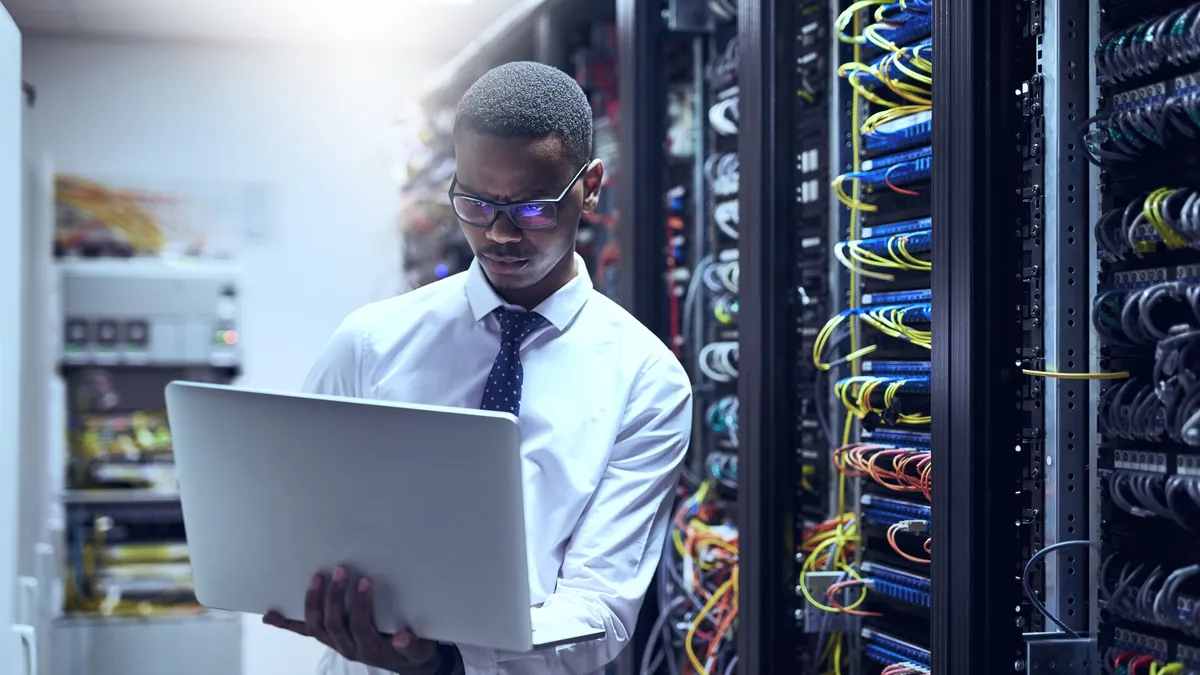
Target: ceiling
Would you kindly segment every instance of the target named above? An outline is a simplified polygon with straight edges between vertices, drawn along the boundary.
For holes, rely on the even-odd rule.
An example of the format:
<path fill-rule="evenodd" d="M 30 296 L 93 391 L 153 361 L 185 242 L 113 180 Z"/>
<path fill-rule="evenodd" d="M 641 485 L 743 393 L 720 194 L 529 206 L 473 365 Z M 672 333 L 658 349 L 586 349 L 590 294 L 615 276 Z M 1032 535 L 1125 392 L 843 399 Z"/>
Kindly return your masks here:
<path fill-rule="evenodd" d="M 450 57 L 488 28 L 516 3 L 512 0 L 0 0 L 27 36 L 65 36 L 98 39 L 127 39 L 230 43 L 355 46 L 395 50 L 430 57 Z"/>

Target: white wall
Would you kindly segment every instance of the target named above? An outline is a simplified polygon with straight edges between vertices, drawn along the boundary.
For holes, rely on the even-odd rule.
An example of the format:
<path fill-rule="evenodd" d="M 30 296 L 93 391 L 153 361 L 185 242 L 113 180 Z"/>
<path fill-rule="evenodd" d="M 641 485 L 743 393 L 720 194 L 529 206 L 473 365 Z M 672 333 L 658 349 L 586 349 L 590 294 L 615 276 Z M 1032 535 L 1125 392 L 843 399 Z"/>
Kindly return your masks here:
<path fill-rule="evenodd" d="M 24 76 L 38 90 L 27 138 L 38 148 L 50 152 L 59 171 L 89 175 L 231 185 L 266 184 L 271 214 L 264 237 L 237 236 L 233 248 L 248 270 L 243 299 L 243 330 L 246 364 L 242 384 L 273 388 L 297 388 L 315 354 L 343 316 L 354 307 L 396 293 L 401 283 L 396 187 L 389 182 L 391 163 L 388 141 L 393 118 L 411 101 L 411 87 L 436 66 L 432 57 L 416 59 L 293 48 L 268 49 L 77 42 L 27 38 L 24 51 Z M 312 644 L 247 621 L 244 675 L 301 675 L 311 672 L 319 651 Z"/>
<path fill-rule="evenodd" d="M 23 247 L 21 220 L 21 125 L 22 105 L 19 90 L 21 47 L 20 35 L 5 9 L 0 5 L 0 108 L 0 673 L 20 672 L 23 661 L 17 637 L 11 629 L 14 621 L 29 621 L 29 617 L 16 617 L 17 529 L 9 524 L 17 522 L 18 507 L 20 439 L 19 428 L 19 373 L 22 333 L 19 327 L 22 302 L 22 267 L 20 257 Z"/>

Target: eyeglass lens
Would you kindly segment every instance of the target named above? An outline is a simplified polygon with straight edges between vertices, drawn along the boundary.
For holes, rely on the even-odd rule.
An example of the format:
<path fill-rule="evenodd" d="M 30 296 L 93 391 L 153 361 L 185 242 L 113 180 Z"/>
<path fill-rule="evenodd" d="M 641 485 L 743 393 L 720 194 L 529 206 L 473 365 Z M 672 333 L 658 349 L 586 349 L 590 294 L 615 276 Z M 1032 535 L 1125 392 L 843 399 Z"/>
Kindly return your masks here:
<path fill-rule="evenodd" d="M 506 212 L 517 227 L 532 229 L 549 227 L 555 223 L 556 215 L 556 205 L 548 202 L 534 202 L 501 206 L 463 196 L 455 196 L 453 202 L 454 209 L 461 219 L 472 224 L 484 226 L 491 225 L 497 217 L 497 210 Z"/>

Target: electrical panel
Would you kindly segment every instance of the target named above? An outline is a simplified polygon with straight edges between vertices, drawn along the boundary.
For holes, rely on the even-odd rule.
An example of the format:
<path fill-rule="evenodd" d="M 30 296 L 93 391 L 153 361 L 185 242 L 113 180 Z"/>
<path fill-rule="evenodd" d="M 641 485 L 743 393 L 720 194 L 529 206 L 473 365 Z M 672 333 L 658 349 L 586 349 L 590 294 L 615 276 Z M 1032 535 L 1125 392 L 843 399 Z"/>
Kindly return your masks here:
<path fill-rule="evenodd" d="M 1200 202 L 1200 175 L 1195 138 L 1199 129 L 1200 62 L 1195 40 L 1200 28 L 1200 4 L 1192 2 L 1101 0 L 1093 59 L 1096 85 L 1095 112 L 1080 140 L 1087 158 L 1095 166 L 1092 232 L 1098 270 L 1090 320 L 1099 349 L 1094 414 L 1101 519 L 1097 583 L 1101 612 L 1098 650 L 1105 673 L 1200 673 L 1200 448 L 1200 391 L 1195 384 L 1200 365 L 1200 258 L 1194 206 Z"/>

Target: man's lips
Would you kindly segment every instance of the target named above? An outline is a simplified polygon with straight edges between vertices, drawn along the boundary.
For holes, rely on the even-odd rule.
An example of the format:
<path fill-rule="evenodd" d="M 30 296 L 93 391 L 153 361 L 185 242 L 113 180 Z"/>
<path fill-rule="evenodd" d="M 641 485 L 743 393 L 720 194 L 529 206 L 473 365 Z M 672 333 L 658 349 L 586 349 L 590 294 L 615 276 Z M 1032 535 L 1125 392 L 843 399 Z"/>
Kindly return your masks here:
<path fill-rule="evenodd" d="M 504 273 L 510 273 L 518 271 L 526 266 L 529 263 L 527 259 L 509 257 L 494 257 L 483 253 L 480 257 L 484 265 L 489 269 L 495 272 Z"/>

